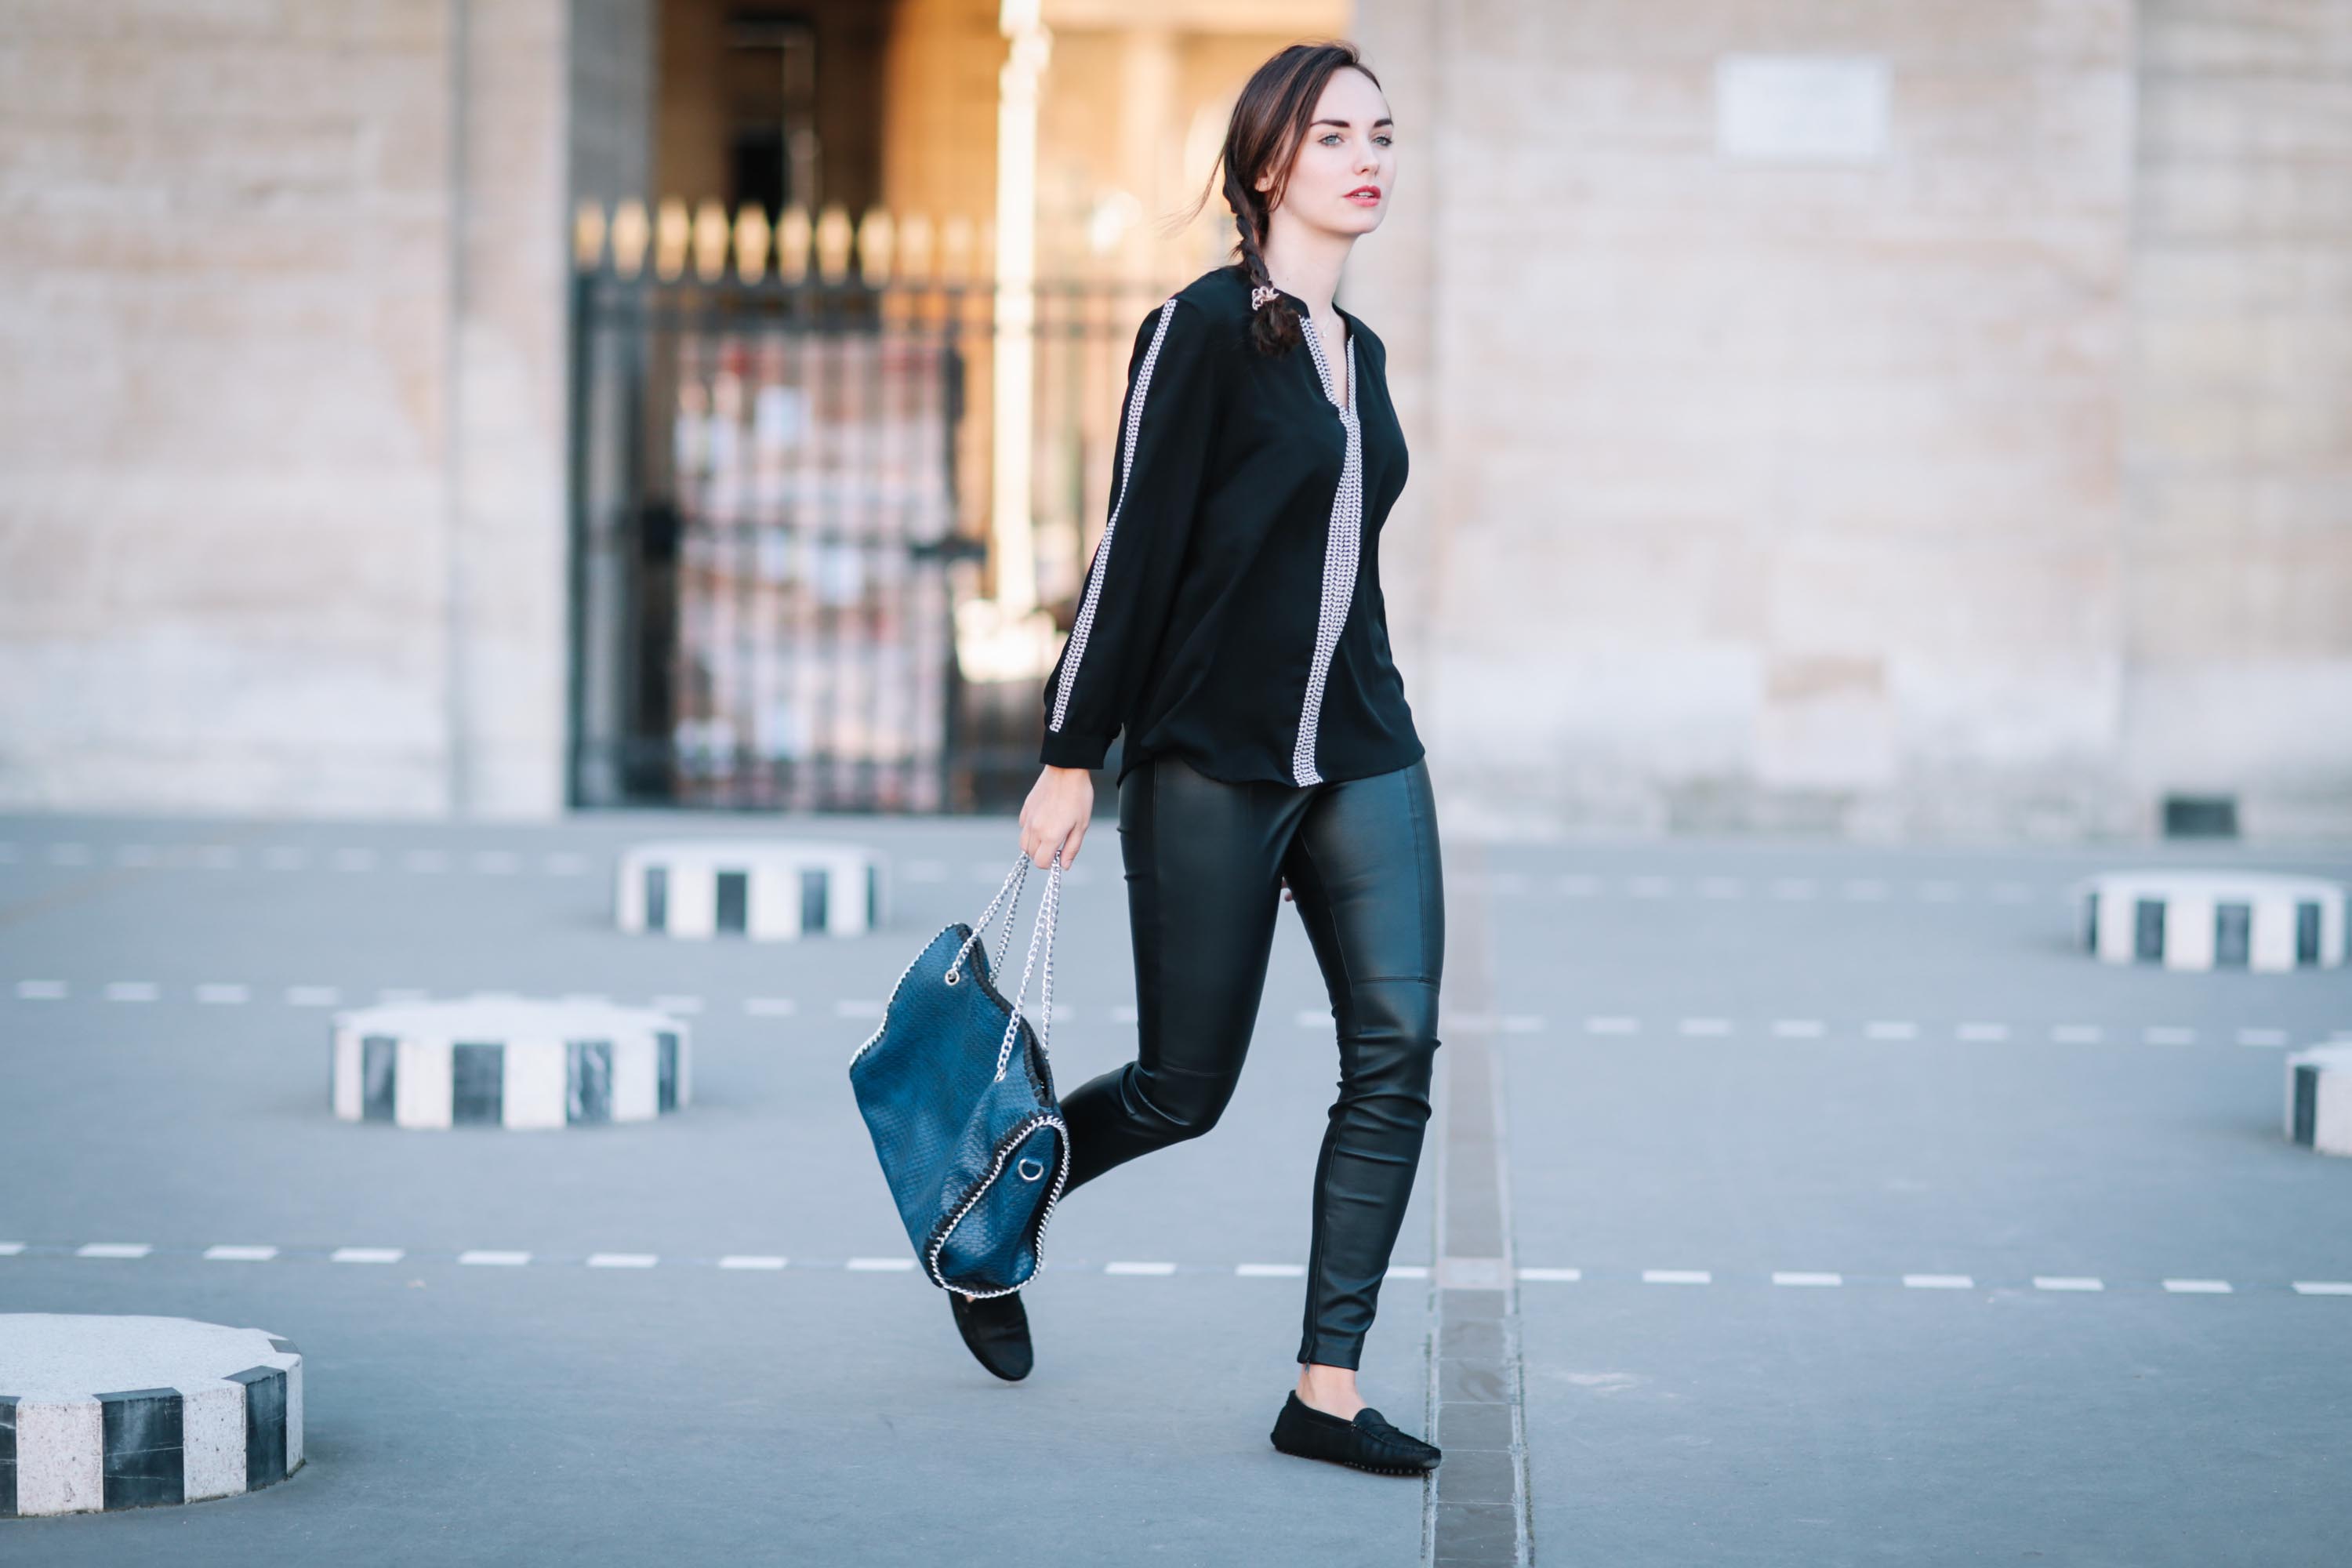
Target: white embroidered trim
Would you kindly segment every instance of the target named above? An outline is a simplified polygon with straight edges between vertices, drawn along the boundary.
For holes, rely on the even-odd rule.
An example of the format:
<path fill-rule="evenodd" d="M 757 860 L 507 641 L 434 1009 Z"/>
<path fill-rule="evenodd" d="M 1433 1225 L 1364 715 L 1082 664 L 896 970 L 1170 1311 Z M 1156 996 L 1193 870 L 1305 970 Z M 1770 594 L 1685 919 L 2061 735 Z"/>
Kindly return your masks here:
<path fill-rule="evenodd" d="M 1334 405 L 1346 432 L 1345 456 L 1329 521 L 1315 647 L 1292 760 L 1293 778 L 1299 786 L 1322 782 L 1315 760 L 1320 710 L 1330 665 L 1353 598 L 1360 555 L 1362 512 L 1362 449 L 1358 408 L 1355 334 L 1350 331 L 1347 347 L 1348 375 L 1344 404 L 1320 342 L 1319 333 L 1309 321 L 1303 328 L 1327 400 Z"/>
<path fill-rule="evenodd" d="M 1160 309 L 1158 325 L 1137 375 L 1124 434 L 1122 465 L 1118 497 L 1097 551 L 1082 605 L 1074 624 L 1048 730 L 1060 731 L 1095 616 L 1118 516 L 1124 503 L 1139 434 L 1139 426 L 1151 374 L 1178 301 L 1172 295 Z"/>

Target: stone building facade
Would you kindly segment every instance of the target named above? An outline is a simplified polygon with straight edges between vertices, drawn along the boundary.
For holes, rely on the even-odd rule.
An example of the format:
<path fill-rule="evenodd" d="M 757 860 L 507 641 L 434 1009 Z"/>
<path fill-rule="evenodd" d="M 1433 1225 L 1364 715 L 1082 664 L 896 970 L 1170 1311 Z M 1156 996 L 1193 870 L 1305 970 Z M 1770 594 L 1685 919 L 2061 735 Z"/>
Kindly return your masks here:
<path fill-rule="evenodd" d="M 1393 213 L 1352 259 L 1341 300 L 1382 331 L 1414 474 L 1382 549 L 1401 660 L 1453 818 L 1465 830 L 1777 828 L 1958 838 L 2145 834 L 2167 794 L 2231 795 L 2256 837 L 2352 831 L 2352 17 L 2331 0 L 2009 0 L 1858 9 L 1821 0 L 1364 0 L 1335 16 L 1381 74 L 1400 122 L 1402 174 Z M 709 195 L 709 132 L 693 70 L 719 0 L 426 0 L 273 8 L 0 0 L 0 807 L 542 816 L 564 803 L 569 218 L 580 199 Z M 1272 35 L 1265 5 L 1048 1 L 1038 190 L 1054 213 L 1081 210 L 1088 180 L 1125 184 L 1155 218 L 1207 178 L 1202 137 Z M 985 0 L 804 6 L 873 110 L 825 124 L 845 199 L 992 214 L 1006 7 Z"/>

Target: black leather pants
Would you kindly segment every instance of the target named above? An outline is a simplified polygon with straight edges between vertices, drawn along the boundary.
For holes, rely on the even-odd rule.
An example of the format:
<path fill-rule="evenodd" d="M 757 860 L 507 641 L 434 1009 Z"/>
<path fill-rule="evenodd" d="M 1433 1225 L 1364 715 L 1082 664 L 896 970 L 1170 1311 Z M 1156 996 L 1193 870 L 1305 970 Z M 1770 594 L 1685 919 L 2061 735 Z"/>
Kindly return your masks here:
<path fill-rule="evenodd" d="M 1287 878 L 1328 989 L 1337 1024 L 1340 1075 L 1316 1170 L 1300 1362 L 1356 1368 L 1410 1194 L 1428 1119 L 1444 943 L 1444 909 L 1438 839 L 1426 760 L 1380 776 L 1304 786 L 1213 781 L 1172 756 L 1140 764 L 1119 785 L 1118 826 L 1130 910 L 1140 1034 L 1137 1058 L 1061 1096 L 1072 1147 L 1068 1191 L 1121 1162 L 1210 1131 L 1231 1098 L 1253 1032 L 1280 903 L 1277 879 Z"/>

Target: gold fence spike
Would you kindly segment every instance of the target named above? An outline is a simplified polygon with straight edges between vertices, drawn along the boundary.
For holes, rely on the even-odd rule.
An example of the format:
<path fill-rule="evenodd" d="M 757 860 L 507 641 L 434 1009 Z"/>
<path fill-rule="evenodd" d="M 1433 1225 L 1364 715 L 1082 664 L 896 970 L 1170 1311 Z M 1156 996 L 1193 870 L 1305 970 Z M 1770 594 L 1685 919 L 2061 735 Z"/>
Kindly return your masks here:
<path fill-rule="evenodd" d="M 900 224 L 898 238 L 898 268 L 899 277 L 909 281 L 927 282 L 933 277 L 936 261 L 934 227 L 929 214 L 919 212 L 908 215 Z"/>
<path fill-rule="evenodd" d="M 604 211 L 601 202 L 584 198 L 576 205 L 573 226 L 573 258 L 575 267 L 583 270 L 593 270 L 603 263 L 606 226 Z"/>
<path fill-rule="evenodd" d="M 973 276 L 976 237 L 972 219 L 957 213 L 946 219 L 942 226 L 940 239 L 940 273 L 943 282 L 961 286 Z"/>
<path fill-rule="evenodd" d="M 697 275 L 705 282 L 719 282 L 726 276 L 731 236 L 730 224 L 723 205 L 715 199 L 706 199 L 696 208 L 692 234 L 692 248 Z"/>
<path fill-rule="evenodd" d="M 765 278 L 771 237 L 771 229 L 763 207 L 755 202 L 744 204 L 737 217 L 734 232 L 735 258 L 738 277 L 746 283 L 758 283 Z"/>
<path fill-rule="evenodd" d="M 867 209 L 858 226 L 856 239 L 861 279 L 870 288 L 879 289 L 887 284 L 892 275 L 896 233 L 892 215 L 886 209 L 876 205 Z"/>
<path fill-rule="evenodd" d="M 644 267 L 649 235 L 649 226 L 646 206 L 640 199 L 629 198 L 616 205 L 611 226 L 610 237 L 614 268 L 622 277 L 635 278 Z"/>
<path fill-rule="evenodd" d="M 813 233 L 809 213 L 804 205 L 795 204 L 784 208 L 776 226 L 775 241 L 779 277 L 786 282 L 800 283 L 805 279 L 808 270 Z"/>
<path fill-rule="evenodd" d="M 669 197 L 661 200 L 656 208 L 655 221 L 655 271 L 665 281 L 674 280 L 681 275 L 686 265 L 692 225 L 687 205 L 682 198 Z"/>
<path fill-rule="evenodd" d="M 815 234 L 817 264 L 821 277 L 827 283 L 839 283 L 846 274 L 852 240 L 851 224 L 845 209 L 839 204 L 828 204 L 819 214 Z"/>

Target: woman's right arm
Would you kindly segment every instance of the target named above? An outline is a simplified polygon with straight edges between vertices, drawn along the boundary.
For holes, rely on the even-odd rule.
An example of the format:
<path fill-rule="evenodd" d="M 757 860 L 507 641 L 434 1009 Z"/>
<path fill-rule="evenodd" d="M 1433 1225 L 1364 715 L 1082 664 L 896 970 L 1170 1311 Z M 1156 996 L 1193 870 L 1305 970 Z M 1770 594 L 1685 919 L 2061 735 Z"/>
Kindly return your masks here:
<path fill-rule="evenodd" d="M 1206 470 L 1217 400 L 1207 325 L 1196 305 L 1173 297 L 1142 321 L 1133 345 L 1109 519 L 1092 557 L 1074 627 L 1045 684 L 1044 771 L 1022 812 L 1023 847 L 1040 867 L 1050 863 L 1055 847 L 1063 847 L 1065 867 L 1074 861 L 1092 805 L 1091 770 L 1099 766 L 1124 717 L 1132 708 L 1174 599 L 1183 554 Z"/>

